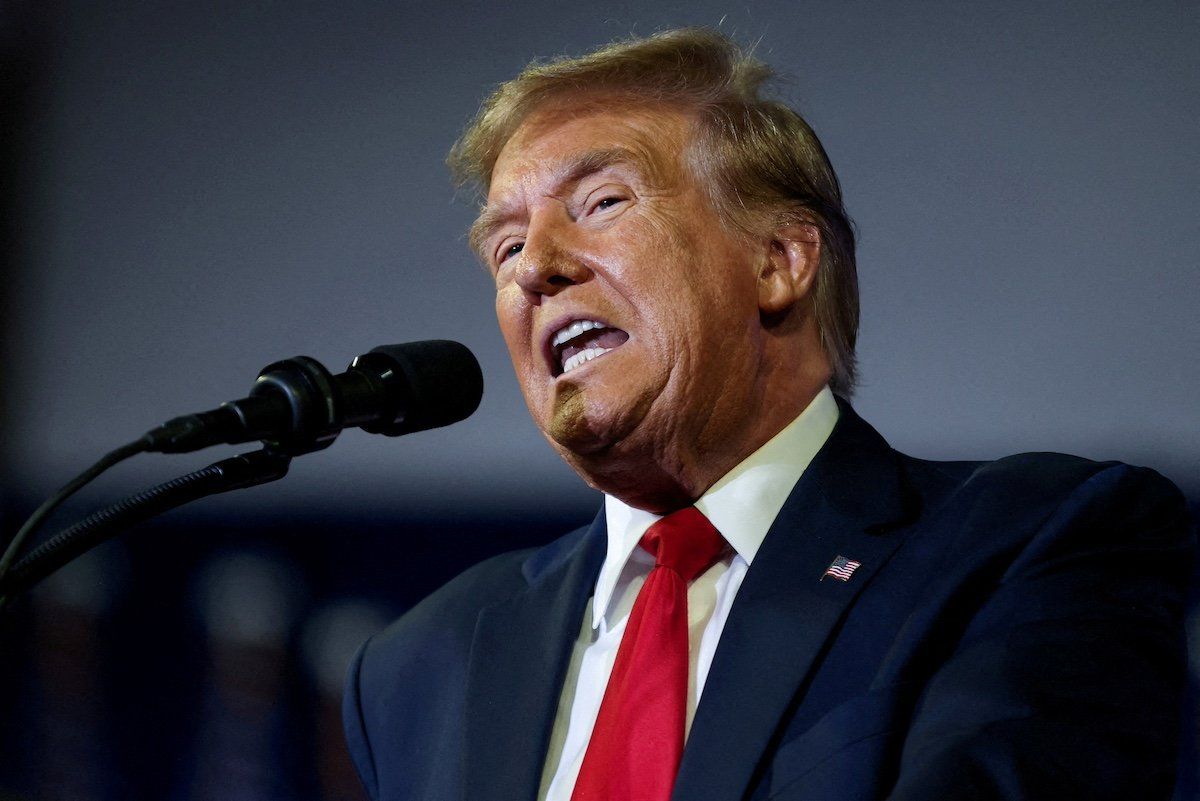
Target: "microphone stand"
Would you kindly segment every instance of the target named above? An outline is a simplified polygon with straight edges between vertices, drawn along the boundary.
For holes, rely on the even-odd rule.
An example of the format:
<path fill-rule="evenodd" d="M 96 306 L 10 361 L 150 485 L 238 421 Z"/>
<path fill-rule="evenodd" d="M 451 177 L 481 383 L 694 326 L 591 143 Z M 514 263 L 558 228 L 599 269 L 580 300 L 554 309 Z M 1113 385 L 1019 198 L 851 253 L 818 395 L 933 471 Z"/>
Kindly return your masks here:
<path fill-rule="evenodd" d="M 136 494 L 93 514 L 48 540 L 12 566 L 0 588 L 0 611 L 11 600 L 74 559 L 133 525 L 203 497 L 275 481 L 286 475 L 292 457 L 267 447 L 219 461 Z"/>
<path fill-rule="evenodd" d="M 276 362 L 261 371 L 250 396 L 210 411 L 174 418 L 133 442 L 111 452 L 44 502 L 18 531 L 0 557 L 0 611 L 11 599 L 75 558 L 132 525 L 202 497 L 277 480 L 286 474 L 291 458 L 328 447 L 345 427 L 359 427 L 369 432 L 395 436 L 442 426 L 464 419 L 477 408 L 483 391 L 482 374 L 473 354 L 458 342 L 432 340 L 423 342 L 380 346 L 355 358 L 346 372 L 335 376 L 313 358 L 302 356 Z M 234 444 L 258 439 L 264 442 L 264 449 L 226 459 L 142 492 L 94 514 L 65 530 L 17 562 L 23 543 L 64 500 L 116 463 L 142 452 L 184 453 L 221 443 Z"/>

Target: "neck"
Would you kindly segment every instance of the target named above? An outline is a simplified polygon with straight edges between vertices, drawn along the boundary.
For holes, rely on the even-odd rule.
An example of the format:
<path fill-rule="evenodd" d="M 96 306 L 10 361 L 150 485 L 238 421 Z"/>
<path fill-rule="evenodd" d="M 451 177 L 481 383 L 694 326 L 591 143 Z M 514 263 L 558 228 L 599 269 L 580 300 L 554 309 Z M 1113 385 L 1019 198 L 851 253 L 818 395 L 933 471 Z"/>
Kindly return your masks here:
<path fill-rule="evenodd" d="M 753 398 L 739 407 L 742 414 L 732 427 L 715 412 L 699 435 L 685 435 L 683 431 L 656 436 L 652 443 L 639 442 L 633 436 L 602 452 L 584 455 L 564 454 L 569 464 L 594 488 L 617 498 L 631 506 L 658 514 L 666 514 L 692 504 L 725 475 L 776 435 L 802 412 L 828 382 L 828 372 L 823 372 L 801 388 L 793 386 L 790 392 L 777 392 Z M 724 432 L 723 436 L 713 436 L 714 429 Z"/>

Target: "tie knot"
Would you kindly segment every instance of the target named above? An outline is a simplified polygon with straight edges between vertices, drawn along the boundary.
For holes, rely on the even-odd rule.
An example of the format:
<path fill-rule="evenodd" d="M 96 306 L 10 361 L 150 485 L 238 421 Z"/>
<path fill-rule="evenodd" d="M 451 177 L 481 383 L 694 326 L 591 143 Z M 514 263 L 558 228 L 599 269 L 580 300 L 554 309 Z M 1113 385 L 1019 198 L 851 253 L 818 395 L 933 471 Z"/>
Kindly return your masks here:
<path fill-rule="evenodd" d="M 727 544 L 721 534 L 702 513 L 692 506 L 672 513 L 655 522 L 642 537 L 640 545 L 656 557 L 656 565 L 673 569 L 686 581 L 691 581 L 715 563 L 726 549 Z"/>

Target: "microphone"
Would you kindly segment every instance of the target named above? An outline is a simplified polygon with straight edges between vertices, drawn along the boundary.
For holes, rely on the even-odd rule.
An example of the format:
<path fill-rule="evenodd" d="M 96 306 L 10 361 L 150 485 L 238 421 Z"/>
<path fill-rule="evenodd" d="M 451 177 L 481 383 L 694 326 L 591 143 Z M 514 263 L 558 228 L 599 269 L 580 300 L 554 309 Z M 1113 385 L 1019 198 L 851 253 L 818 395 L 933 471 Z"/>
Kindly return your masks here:
<path fill-rule="evenodd" d="M 346 372 L 334 376 L 312 357 L 300 356 L 270 364 L 261 371 L 248 397 L 225 403 L 213 410 L 174 418 L 145 434 L 148 451 L 181 454 L 221 443 L 233 444 L 260 439 L 276 453 L 293 456 L 327 448 L 344 428 L 358 427 L 372 433 L 396 436 L 443 426 L 465 419 L 477 409 L 483 393 L 482 374 L 477 360 L 463 344 L 445 339 L 380 346 L 354 358 Z"/>

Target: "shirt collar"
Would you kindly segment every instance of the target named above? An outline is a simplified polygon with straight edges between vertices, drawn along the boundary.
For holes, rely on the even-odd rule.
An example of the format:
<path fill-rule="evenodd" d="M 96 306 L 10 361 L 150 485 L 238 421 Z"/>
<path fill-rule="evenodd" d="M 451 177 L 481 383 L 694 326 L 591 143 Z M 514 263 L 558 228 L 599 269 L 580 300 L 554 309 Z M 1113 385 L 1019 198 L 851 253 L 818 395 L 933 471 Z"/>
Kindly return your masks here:
<path fill-rule="evenodd" d="M 831 390 L 826 386 L 793 421 L 714 484 L 694 504 L 713 524 L 734 549 L 748 564 L 752 562 L 771 525 L 802 473 L 828 438 L 840 413 Z M 607 530 L 607 555 L 598 577 L 593 599 L 592 626 L 596 629 L 607 612 L 620 576 L 644 533 L 661 516 L 630 506 L 610 495 L 604 495 Z"/>

